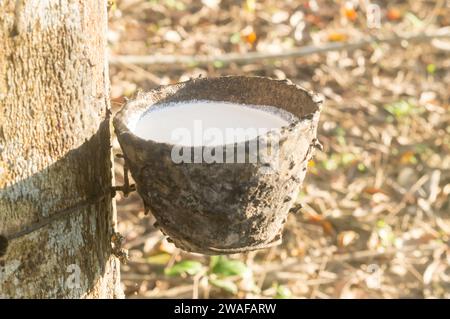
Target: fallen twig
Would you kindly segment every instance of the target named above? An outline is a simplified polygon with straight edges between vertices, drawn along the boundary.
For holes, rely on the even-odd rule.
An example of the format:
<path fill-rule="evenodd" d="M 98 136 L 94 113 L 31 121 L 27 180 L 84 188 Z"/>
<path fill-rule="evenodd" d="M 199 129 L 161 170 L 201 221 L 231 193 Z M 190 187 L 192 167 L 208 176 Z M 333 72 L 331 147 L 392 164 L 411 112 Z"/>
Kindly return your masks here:
<path fill-rule="evenodd" d="M 434 33 L 422 33 L 405 36 L 401 36 L 397 35 L 383 38 L 371 37 L 355 42 L 339 42 L 327 43 L 319 46 L 311 45 L 276 53 L 256 52 L 251 52 L 243 54 L 239 53 L 231 53 L 214 56 L 198 55 L 194 56 L 172 55 L 121 55 L 111 56 L 109 60 L 110 65 L 124 64 L 155 65 L 177 65 L 181 64 L 188 65 L 203 65 L 212 63 L 219 61 L 225 64 L 234 63 L 248 63 L 268 59 L 279 59 L 299 57 L 317 53 L 344 50 L 352 50 L 374 43 L 382 43 L 399 44 L 404 41 L 419 42 L 440 38 L 450 38 L 450 32 L 436 32 Z"/>

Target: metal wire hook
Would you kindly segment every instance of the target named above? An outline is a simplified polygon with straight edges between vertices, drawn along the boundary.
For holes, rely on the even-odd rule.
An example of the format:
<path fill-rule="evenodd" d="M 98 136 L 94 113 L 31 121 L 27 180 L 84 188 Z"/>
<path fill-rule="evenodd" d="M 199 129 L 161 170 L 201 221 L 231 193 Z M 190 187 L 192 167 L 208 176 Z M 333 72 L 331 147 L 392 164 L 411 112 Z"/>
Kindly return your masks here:
<path fill-rule="evenodd" d="M 122 191 L 125 198 L 132 192 L 136 191 L 136 186 L 135 184 L 131 184 L 129 183 L 128 170 L 129 172 L 128 167 L 126 161 L 125 161 L 123 166 L 124 176 L 124 184 L 120 186 L 112 186 L 111 188 L 113 197 L 115 196 L 117 191 Z M 124 154 L 117 154 L 115 155 L 119 158 L 124 158 Z"/>

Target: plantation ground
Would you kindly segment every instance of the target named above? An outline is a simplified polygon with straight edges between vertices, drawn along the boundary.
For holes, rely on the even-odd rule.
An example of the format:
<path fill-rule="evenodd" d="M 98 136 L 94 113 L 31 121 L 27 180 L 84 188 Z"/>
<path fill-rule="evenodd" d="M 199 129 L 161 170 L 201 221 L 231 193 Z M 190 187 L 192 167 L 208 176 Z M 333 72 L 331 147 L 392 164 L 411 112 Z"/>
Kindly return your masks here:
<path fill-rule="evenodd" d="M 186 253 L 174 247 L 152 226 L 154 219 L 143 214 L 143 205 L 136 193 L 125 199 L 118 195 L 119 230 L 126 238 L 125 246 L 130 251 L 130 262 L 122 268 L 122 280 L 128 297 L 151 298 L 171 297 L 180 298 L 224 297 L 237 298 L 331 298 L 351 298 L 450 297 L 450 256 L 448 247 L 450 232 L 450 110 L 449 100 L 450 66 L 450 40 L 429 40 L 421 43 L 406 42 L 371 44 L 359 48 L 311 54 L 305 56 L 229 63 L 219 60 L 203 63 L 142 65 L 134 63 L 113 63 L 110 70 L 112 107 L 116 112 L 126 97 L 132 97 L 138 89 L 147 90 L 161 84 L 175 83 L 192 77 L 236 74 L 265 76 L 292 81 L 322 94 L 325 98 L 318 136 L 324 147 L 309 164 L 309 171 L 298 201 L 304 207 L 289 216 L 281 246 L 265 250 L 218 258 Z M 162 0 L 158 1 L 121 0 L 112 2 L 108 37 L 112 60 L 119 55 L 186 56 L 214 56 L 233 52 L 243 57 L 252 52 L 277 53 L 307 46 L 361 41 L 367 35 L 382 37 L 432 32 L 449 25 L 449 1 L 376 1 L 381 9 L 381 28 L 369 28 L 364 1 L 353 9 L 338 1 L 318 0 L 309 2 L 264 0 L 260 1 L 205 0 L 201 1 Z M 116 159 L 117 184 L 123 183 L 122 160 Z M 115 153 L 121 153 L 116 142 Z"/>

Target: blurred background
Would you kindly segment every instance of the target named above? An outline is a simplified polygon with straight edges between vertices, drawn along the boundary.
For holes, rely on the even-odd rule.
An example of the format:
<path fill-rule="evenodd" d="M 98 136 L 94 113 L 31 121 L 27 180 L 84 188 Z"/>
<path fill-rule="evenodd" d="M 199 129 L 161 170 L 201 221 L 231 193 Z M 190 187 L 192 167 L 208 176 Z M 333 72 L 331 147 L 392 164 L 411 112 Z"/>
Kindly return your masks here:
<path fill-rule="evenodd" d="M 302 190 L 298 195 L 297 213 L 290 215 L 283 234 L 283 245 L 274 248 L 229 256 L 211 257 L 183 252 L 167 242 L 162 234 L 152 226 L 154 217 L 144 216 L 143 205 L 136 192 L 125 198 L 117 195 L 119 230 L 126 238 L 124 246 L 129 249 L 130 261 L 122 267 L 122 281 L 127 297 L 132 298 L 431 298 L 450 298 L 450 107 L 449 103 L 450 63 L 450 39 L 430 37 L 450 30 L 450 1 L 372 1 L 180 0 L 109 0 L 109 25 L 108 38 L 110 54 L 111 102 L 114 112 L 139 90 L 145 91 L 160 85 L 185 81 L 192 77 L 230 75 L 266 76 L 279 79 L 287 78 L 304 87 L 322 94 L 325 99 L 318 136 L 324 147 L 309 163 L 309 170 Z M 123 183 L 122 159 L 116 158 L 116 184 Z M 360 43 L 368 37 L 378 38 L 378 42 Z M 116 140 L 115 153 L 121 152 Z M 417 41 L 401 40 L 413 36 Z"/>

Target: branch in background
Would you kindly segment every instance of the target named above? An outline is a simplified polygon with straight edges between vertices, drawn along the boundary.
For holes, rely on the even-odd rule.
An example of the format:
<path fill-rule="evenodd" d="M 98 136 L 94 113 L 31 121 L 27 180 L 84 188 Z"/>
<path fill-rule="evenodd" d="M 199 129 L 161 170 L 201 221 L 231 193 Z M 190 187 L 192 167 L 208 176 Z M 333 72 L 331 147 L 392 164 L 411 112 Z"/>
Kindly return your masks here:
<path fill-rule="evenodd" d="M 109 61 L 110 65 L 124 64 L 153 65 L 177 65 L 181 64 L 188 65 L 203 65 L 213 63 L 217 61 L 221 61 L 225 64 L 232 63 L 252 63 L 259 60 L 292 58 L 304 56 L 317 53 L 322 53 L 331 51 L 348 50 L 353 50 L 375 43 L 379 43 L 399 44 L 404 41 L 417 42 L 423 42 L 434 39 L 450 38 L 450 32 L 438 32 L 434 33 L 423 33 L 406 36 L 395 36 L 383 38 L 372 37 L 355 42 L 339 42 L 329 43 L 318 46 L 306 46 L 277 53 L 251 52 L 243 54 L 237 53 L 232 53 L 214 56 L 210 56 L 200 55 L 196 56 L 158 55 L 123 55 L 111 56 Z"/>

